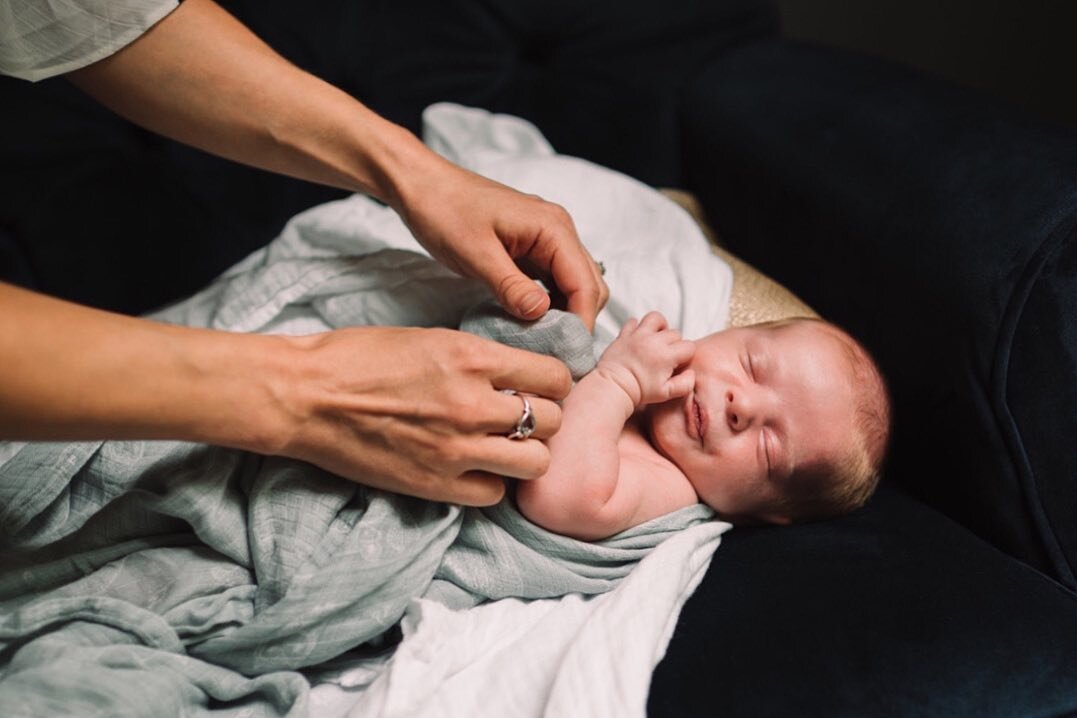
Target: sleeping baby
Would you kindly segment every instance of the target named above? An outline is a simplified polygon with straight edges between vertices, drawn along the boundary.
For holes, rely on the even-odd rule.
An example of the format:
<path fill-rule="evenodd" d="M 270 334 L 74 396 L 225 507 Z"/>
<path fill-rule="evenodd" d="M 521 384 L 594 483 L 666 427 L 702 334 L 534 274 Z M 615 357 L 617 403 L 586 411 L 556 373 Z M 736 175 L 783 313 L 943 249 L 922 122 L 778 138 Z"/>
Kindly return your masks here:
<path fill-rule="evenodd" d="M 600 358 L 596 367 L 580 379 L 563 403 L 562 427 L 548 442 L 552 459 L 543 477 L 518 483 L 516 497 L 521 512 L 530 520 L 554 532 L 589 541 L 603 538 L 701 500 L 729 522 L 783 524 L 832 517 L 862 506 L 876 487 L 889 433 L 890 411 L 884 380 L 868 353 L 852 337 L 833 325 L 816 319 L 793 319 L 719 331 L 696 341 L 683 340 L 659 312 L 650 312 L 639 321 L 630 320 Z"/>

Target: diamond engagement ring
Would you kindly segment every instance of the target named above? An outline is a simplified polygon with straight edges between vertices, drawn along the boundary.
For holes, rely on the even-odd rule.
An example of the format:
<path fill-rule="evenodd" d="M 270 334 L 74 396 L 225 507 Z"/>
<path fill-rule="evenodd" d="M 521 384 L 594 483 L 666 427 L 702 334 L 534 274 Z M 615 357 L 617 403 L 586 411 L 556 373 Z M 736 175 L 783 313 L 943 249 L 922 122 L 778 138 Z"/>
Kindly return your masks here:
<path fill-rule="evenodd" d="M 507 434 L 507 438 L 515 440 L 521 440 L 526 439 L 534 432 L 536 425 L 534 414 L 530 402 L 527 397 L 519 394 L 513 390 L 502 390 L 503 392 L 518 396 L 523 401 L 523 411 L 519 419 L 511 432 Z"/>

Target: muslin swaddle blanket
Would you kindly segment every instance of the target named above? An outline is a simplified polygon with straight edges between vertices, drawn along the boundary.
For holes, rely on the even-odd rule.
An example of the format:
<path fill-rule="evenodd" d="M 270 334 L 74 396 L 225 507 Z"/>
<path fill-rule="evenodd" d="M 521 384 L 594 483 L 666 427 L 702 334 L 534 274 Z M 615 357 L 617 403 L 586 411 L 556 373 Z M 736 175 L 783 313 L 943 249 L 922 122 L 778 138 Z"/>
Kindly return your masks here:
<path fill-rule="evenodd" d="M 0 716 L 103 713 L 110 715 L 233 714 L 306 715 L 310 686 L 302 671 L 387 633 L 417 599 L 456 610 L 507 597 L 534 599 L 607 592 L 663 539 L 713 518 L 705 506 L 690 507 L 593 545 L 557 536 L 527 522 L 508 500 L 487 510 L 465 509 L 372 490 L 298 461 L 171 441 L 0 444 Z M 360 196 L 312 209 L 292 221 L 279 239 L 236 266 L 204 291 L 158 316 L 165 321 L 237 331 L 305 333 L 358 324 L 458 326 L 465 312 L 489 297 L 485 289 L 429 260 L 390 210 Z M 702 334 L 724 323 L 729 291 L 715 291 L 715 277 L 700 277 L 690 250 L 647 249 L 642 242 L 588 242 L 590 200 L 578 207 L 569 206 L 592 253 L 603 251 L 613 290 L 628 283 L 643 255 L 648 276 L 655 277 L 653 253 L 666 256 L 669 286 L 623 301 L 615 297 L 599 322 L 596 347 L 564 323 L 534 333 L 537 348 L 583 366 L 638 306 L 662 309 L 687 336 Z M 578 173 L 593 185 L 593 165 L 555 156 L 527 123 L 443 105 L 428 112 L 429 141 L 452 159 L 520 187 Z M 468 318 L 473 331 L 498 324 L 480 311 Z M 694 281 L 708 290 L 694 304 L 683 301 Z M 681 215 L 667 214 L 657 224 L 661 231 L 679 226 Z"/>

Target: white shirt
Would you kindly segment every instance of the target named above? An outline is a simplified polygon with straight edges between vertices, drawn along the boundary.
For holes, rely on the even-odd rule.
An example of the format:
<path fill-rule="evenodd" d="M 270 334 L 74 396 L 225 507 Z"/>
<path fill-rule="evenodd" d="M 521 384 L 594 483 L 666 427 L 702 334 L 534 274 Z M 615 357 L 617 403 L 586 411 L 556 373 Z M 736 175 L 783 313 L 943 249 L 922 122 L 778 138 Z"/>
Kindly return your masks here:
<path fill-rule="evenodd" d="M 114 53 L 136 39 L 178 6 L 178 0 L 0 0 L 0 73 L 28 80 L 35 81 L 81 68 Z"/>

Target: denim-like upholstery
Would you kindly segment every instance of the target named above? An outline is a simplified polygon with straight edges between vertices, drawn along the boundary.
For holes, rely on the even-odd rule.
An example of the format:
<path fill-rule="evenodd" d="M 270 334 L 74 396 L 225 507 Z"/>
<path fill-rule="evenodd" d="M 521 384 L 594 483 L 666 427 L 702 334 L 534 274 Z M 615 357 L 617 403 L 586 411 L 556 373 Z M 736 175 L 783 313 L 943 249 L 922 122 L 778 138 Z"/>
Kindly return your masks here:
<path fill-rule="evenodd" d="M 424 105 L 443 99 L 519 114 L 535 122 L 558 150 L 607 164 L 655 185 L 682 186 L 695 192 L 730 247 L 864 339 L 891 377 L 899 431 L 884 488 L 865 510 L 837 521 L 789 528 L 738 529 L 727 534 L 703 583 L 688 604 L 652 686 L 650 709 L 655 715 L 957 715 L 1040 716 L 1077 713 L 1077 602 L 1073 589 L 1076 453 L 1066 445 L 1077 404 L 1073 227 L 1077 144 L 1072 137 L 920 75 L 857 56 L 801 47 L 773 38 L 776 17 L 767 3 L 748 0 L 595 1 L 475 0 L 317 3 L 230 1 L 226 5 L 290 59 L 341 86 L 390 118 L 415 130 Z M 192 291 L 275 234 L 289 215 L 341 193 L 236 166 L 133 129 L 55 79 L 35 86 L 0 79 L 0 276 L 101 306 L 140 312 Z"/>
<path fill-rule="evenodd" d="M 865 510 L 831 523 L 735 529 L 724 536 L 706 579 L 684 608 L 664 661 L 657 667 L 649 699 L 649 714 L 656 717 L 719 716 L 754 718 L 773 716 L 863 717 L 910 716 L 1013 718 L 1072 715 L 1077 708 L 1077 605 L 1072 594 L 1026 565 L 1004 555 L 952 521 L 885 485 Z"/>

